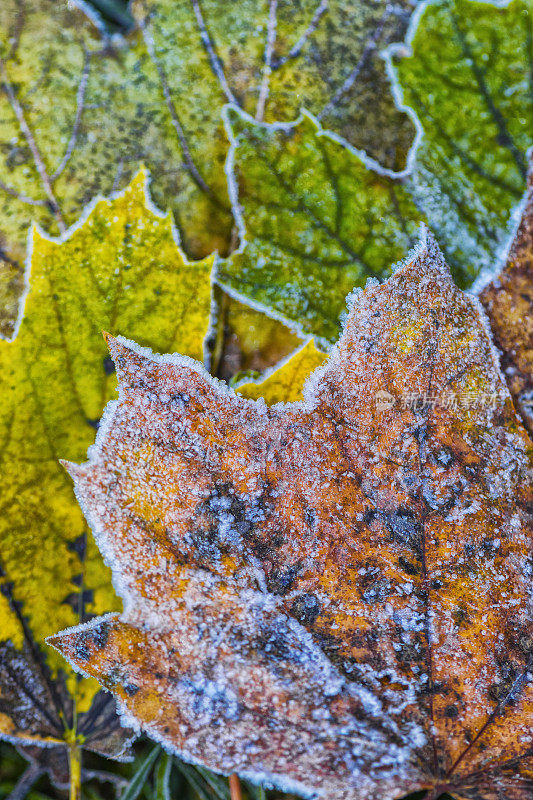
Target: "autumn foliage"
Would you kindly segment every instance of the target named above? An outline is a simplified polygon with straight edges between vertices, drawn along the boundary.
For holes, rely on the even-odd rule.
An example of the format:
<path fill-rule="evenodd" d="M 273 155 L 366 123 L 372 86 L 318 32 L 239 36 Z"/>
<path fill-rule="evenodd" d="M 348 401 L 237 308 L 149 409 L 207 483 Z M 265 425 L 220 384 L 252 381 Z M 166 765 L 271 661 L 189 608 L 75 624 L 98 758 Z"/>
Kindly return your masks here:
<path fill-rule="evenodd" d="M 416 254 L 385 283 L 354 295 L 344 333 L 325 366 L 309 379 L 303 403 L 271 407 L 237 397 L 209 377 L 200 365 L 179 357 L 155 357 L 122 339 L 109 341 L 120 384 L 120 400 L 108 409 L 87 465 L 68 465 L 80 501 L 125 604 L 124 615 L 99 619 L 50 640 L 80 669 L 93 676 L 117 696 L 126 715 L 177 752 L 228 773 L 235 771 L 320 796 L 375 798 L 427 788 L 474 798 L 484 784 L 521 792 L 530 760 L 533 699 L 527 676 L 531 657 L 531 445 L 500 373 L 497 355 L 478 304 L 455 288 L 435 241 L 427 233 Z"/>
<path fill-rule="evenodd" d="M 533 213 L 531 52 L 532 0 L 396 0 L 233 0 L 4 0 L 0 8 L 0 790 L 10 800 L 62 799 L 65 787 L 76 800 L 211 800 L 266 800 L 265 790 L 328 800 L 393 800 L 423 791 L 427 800 L 529 800 L 533 793 L 532 462 L 533 400 Z"/>

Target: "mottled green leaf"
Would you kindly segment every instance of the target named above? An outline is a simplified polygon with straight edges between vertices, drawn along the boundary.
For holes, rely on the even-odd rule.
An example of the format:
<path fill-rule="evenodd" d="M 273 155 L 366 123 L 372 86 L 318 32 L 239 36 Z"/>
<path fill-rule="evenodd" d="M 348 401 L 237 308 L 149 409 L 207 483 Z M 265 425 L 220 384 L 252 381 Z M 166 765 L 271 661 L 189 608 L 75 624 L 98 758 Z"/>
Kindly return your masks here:
<path fill-rule="evenodd" d="M 533 41 L 531 0 L 514 0 L 506 6 L 460 0 L 439 0 L 424 5 L 412 24 L 412 56 L 405 59 L 406 46 L 392 47 L 387 58 L 398 61 L 397 74 L 405 102 L 417 112 L 424 131 L 411 172 L 399 182 L 377 175 L 375 166 L 336 145 L 322 130 L 311 145 L 312 119 L 305 116 L 295 127 L 263 127 L 230 110 L 229 114 L 235 138 L 233 160 L 234 200 L 239 202 L 246 248 L 221 267 L 221 281 L 243 295 L 251 297 L 298 323 L 303 330 L 331 338 L 346 294 L 368 276 L 383 277 L 389 253 L 394 258 L 405 256 L 406 233 L 412 220 L 426 219 L 442 240 L 457 283 L 469 287 L 482 270 L 492 268 L 506 238 L 510 213 L 523 194 L 527 149 L 533 140 Z M 359 242 L 373 230 L 370 252 L 365 246 L 358 271 L 349 250 L 361 255 Z M 346 221 L 341 244 L 331 236 L 333 215 Z M 389 237 L 384 249 L 381 234 L 382 226 L 399 230 L 400 238 Z M 384 186 L 395 187 L 395 200 L 387 205 L 382 198 Z M 338 183 L 333 212 L 331 198 L 336 179 Z"/>
<path fill-rule="evenodd" d="M 235 211 L 241 219 L 242 248 L 219 266 L 219 282 L 227 288 L 267 306 L 305 332 L 312 332 L 329 341 L 337 337 L 346 297 L 355 286 L 363 286 L 369 277 L 384 277 L 390 273 L 390 263 L 404 257 L 417 238 L 418 223 L 423 219 L 402 183 L 369 167 L 368 163 L 325 133 L 307 112 L 293 125 L 259 124 L 230 106 L 226 113 L 233 140 L 231 163 L 234 195 L 238 200 Z"/>
<path fill-rule="evenodd" d="M 185 251 L 194 258 L 230 250 L 232 221 L 224 168 L 228 144 L 221 120 L 221 107 L 230 99 L 260 118 L 290 120 L 296 116 L 302 104 L 318 115 L 326 125 L 391 168 L 402 168 L 414 134 L 412 120 L 395 106 L 379 49 L 392 40 L 402 39 L 412 8 L 409 2 L 401 0 L 392 7 L 384 0 L 368 3 L 358 0 L 240 1 L 229 3 L 218 0 L 137 0 L 132 9 L 140 27 L 126 38 L 106 39 L 75 5 L 53 0 L 5 0 L 0 7 L 0 303 L 3 310 L 3 333 L 7 333 L 14 316 L 27 228 L 33 218 L 52 234 L 58 234 L 76 219 L 84 205 L 97 194 L 124 187 L 143 161 L 153 175 L 153 197 L 160 207 L 172 209 Z"/>
<path fill-rule="evenodd" d="M 519 201 L 524 190 L 527 164 L 525 153 L 533 141 L 533 7 L 531 0 L 514 0 L 508 3 L 473 2 L 469 0 L 438 0 L 427 5 L 418 23 L 412 42 L 412 56 L 405 58 L 406 47 L 396 49 L 396 69 L 405 102 L 414 108 L 420 119 L 424 133 L 411 186 L 418 201 L 425 209 L 430 223 L 445 249 L 456 280 L 463 286 L 470 285 L 483 267 L 492 267 L 498 250 L 506 236 L 510 210 Z"/>
<path fill-rule="evenodd" d="M 14 341 L 0 341 L 0 458 L 2 481 L 0 504 L 0 735 L 18 742 L 64 743 L 75 737 L 88 748 L 106 752 L 119 748 L 124 735 L 115 717 L 114 704 L 91 680 L 79 680 L 51 648 L 44 644 L 45 637 L 65 625 L 71 625 L 117 605 L 110 578 L 77 505 L 68 476 L 59 463 L 59 458 L 82 458 L 93 441 L 104 406 L 113 395 L 117 383 L 102 335 L 102 329 L 140 337 L 147 345 L 160 350 L 178 350 L 200 360 L 209 326 L 212 258 L 190 264 L 175 244 L 170 214 L 162 216 L 147 206 L 145 192 L 146 174 L 141 172 L 122 195 L 98 202 L 85 221 L 69 232 L 63 242 L 53 241 L 34 230 L 29 293 L 18 332 Z"/>
<path fill-rule="evenodd" d="M 367 150 L 369 154 L 391 169 L 401 169 L 414 135 L 414 127 L 407 115 L 396 108 L 379 50 L 389 42 L 402 40 L 413 5 L 403 0 L 392 5 L 382 0 L 369 3 L 362 0 L 252 0 L 189 0 L 179 3 L 174 0 L 135 0 L 134 11 L 141 23 L 146 19 L 145 34 L 165 75 L 182 125 L 201 140 L 219 128 L 221 104 L 233 102 L 258 119 L 289 121 L 295 118 L 303 105 L 318 116 L 324 125 L 343 137 L 353 146 Z"/>

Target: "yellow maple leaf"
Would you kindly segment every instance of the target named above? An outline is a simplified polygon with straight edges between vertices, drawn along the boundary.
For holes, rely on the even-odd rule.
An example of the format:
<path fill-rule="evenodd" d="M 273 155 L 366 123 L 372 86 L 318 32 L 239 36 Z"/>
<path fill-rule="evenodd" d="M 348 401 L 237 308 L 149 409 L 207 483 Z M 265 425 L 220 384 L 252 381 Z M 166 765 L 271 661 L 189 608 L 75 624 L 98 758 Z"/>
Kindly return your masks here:
<path fill-rule="evenodd" d="M 120 748 L 118 724 L 112 720 L 98 733 L 104 705 L 112 714 L 113 704 L 96 697 L 97 682 L 77 679 L 44 640 L 51 632 L 117 606 L 107 570 L 81 515 L 69 480 L 57 459 L 80 459 L 92 442 L 104 407 L 114 393 L 117 379 L 102 336 L 102 329 L 135 337 L 158 350 L 179 349 L 195 359 L 203 359 L 203 342 L 210 324 L 212 257 L 196 263 L 187 262 L 176 243 L 170 215 L 163 215 L 151 206 L 146 190 L 147 174 L 142 169 L 124 192 L 108 200 L 99 200 L 81 222 L 60 241 L 47 238 L 37 228 L 33 229 L 29 289 L 18 331 L 14 341 L 0 341 L 0 459 L 2 475 L 0 530 L 0 736 L 26 741 L 60 742 L 75 735 L 91 749 L 110 751 Z M 103 706 L 97 715 L 95 702 Z"/>
<path fill-rule="evenodd" d="M 327 355 L 317 348 L 313 339 L 309 339 L 301 348 L 296 351 L 283 363 L 278 366 L 259 381 L 244 383 L 237 387 L 237 391 L 244 397 L 255 399 L 261 397 L 270 405 L 280 402 L 292 402 L 303 400 L 303 388 L 306 378 L 327 360 Z"/>

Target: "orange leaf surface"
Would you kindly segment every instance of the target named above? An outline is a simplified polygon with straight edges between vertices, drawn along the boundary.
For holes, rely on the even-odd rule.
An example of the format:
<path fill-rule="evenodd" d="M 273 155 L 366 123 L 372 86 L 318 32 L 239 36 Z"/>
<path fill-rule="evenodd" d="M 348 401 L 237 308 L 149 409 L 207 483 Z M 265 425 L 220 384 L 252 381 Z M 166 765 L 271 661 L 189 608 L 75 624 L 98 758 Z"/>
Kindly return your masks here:
<path fill-rule="evenodd" d="M 490 319 L 495 341 L 502 354 L 502 366 L 518 410 L 530 432 L 533 433 L 533 154 L 529 174 L 528 186 L 523 213 L 504 268 L 480 294 L 480 298 Z"/>
<path fill-rule="evenodd" d="M 69 467 L 78 495 L 125 605 L 124 614 L 104 617 L 57 635 L 51 640 L 77 668 L 95 677 L 117 697 L 125 718 L 187 759 L 312 797 L 381 800 L 428 788 L 433 798 L 448 790 L 457 798 L 522 800 L 531 797 L 533 760 L 532 617 L 531 443 L 515 412 L 479 302 L 455 288 L 436 243 L 427 234 L 409 261 L 386 282 L 354 294 L 344 333 L 329 359 L 306 384 L 304 402 L 273 406 L 240 397 L 209 376 L 198 363 L 180 356 L 156 356 L 123 339 L 109 341 L 120 384 L 119 400 L 109 406 L 87 464 Z"/>

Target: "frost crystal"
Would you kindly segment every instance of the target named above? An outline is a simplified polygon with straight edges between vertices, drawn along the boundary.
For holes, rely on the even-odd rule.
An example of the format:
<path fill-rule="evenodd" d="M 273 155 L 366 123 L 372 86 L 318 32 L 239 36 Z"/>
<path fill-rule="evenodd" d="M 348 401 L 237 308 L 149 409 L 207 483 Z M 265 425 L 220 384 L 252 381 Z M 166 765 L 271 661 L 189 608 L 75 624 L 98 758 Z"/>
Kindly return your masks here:
<path fill-rule="evenodd" d="M 124 614 L 62 634 L 53 640 L 75 665 L 98 677 L 118 698 L 128 717 L 187 759 L 311 796 L 373 800 L 438 786 L 468 797 L 475 773 L 506 788 L 505 764 L 526 754 L 533 744 L 530 716 L 531 598 L 530 442 L 515 413 L 477 303 L 454 287 L 436 243 L 426 231 L 421 247 L 386 283 L 353 295 L 344 332 L 329 360 L 307 383 L 305 402 L 273 407 L 236 396 L 189 359 L 176 356 L 157 357 L 122 339 L 110 342 L 121 386 L 119 402 L 109 408 L 87 465 L 69 467 L 80 500 L 126 606 Z"/>

